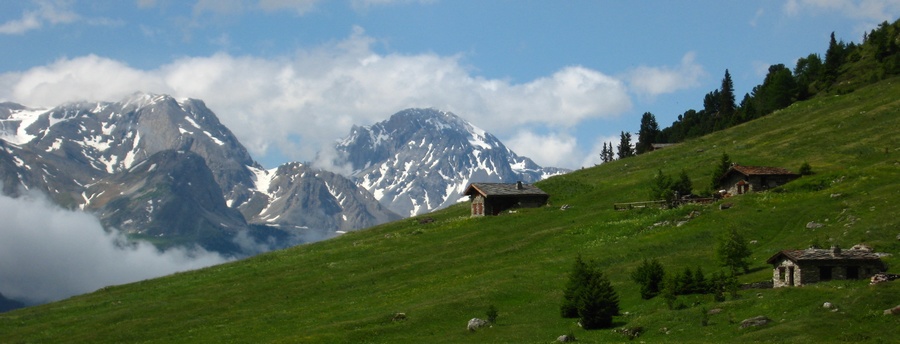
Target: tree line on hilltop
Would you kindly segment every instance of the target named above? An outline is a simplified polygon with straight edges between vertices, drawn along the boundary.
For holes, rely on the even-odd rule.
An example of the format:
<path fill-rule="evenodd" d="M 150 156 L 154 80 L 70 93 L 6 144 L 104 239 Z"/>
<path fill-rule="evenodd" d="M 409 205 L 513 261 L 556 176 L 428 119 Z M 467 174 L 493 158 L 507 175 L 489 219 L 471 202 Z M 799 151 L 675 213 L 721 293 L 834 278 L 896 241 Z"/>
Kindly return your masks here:
<path fill-rule="evenodd" d="M 815 53 L 799 59 L 792 70 L 783 64 L 771 65 L 762 84 L 756 86 L 737 103 L 731 75 L 726 68 L 720 87 L 706 94 L 703 99 L 703 108 L 699 110 L 689 109 L 682 114 L 668 127 L 660 129 L 653 113 L 647 112 L 642 115 L 636 143 L 632 143 L 631 132 L 621 132 L 619 144 L 614 147 L 613 143 L 604 143 L 600 156 L 603 162 L 626 158 L 651 151 L 654 143 L 677 143 L 724 129 L 761 117 L 787 107 L 795 102 L 809 99 L 820 94 L 846 94 L 861 86 L 873 83 L 900 74 L 900 20 L 890 24 L 886 21 L 870 32 L 864 34 L 862 44 L 848 43 L 836 39 L 833 31 L 824 58 Z"/>

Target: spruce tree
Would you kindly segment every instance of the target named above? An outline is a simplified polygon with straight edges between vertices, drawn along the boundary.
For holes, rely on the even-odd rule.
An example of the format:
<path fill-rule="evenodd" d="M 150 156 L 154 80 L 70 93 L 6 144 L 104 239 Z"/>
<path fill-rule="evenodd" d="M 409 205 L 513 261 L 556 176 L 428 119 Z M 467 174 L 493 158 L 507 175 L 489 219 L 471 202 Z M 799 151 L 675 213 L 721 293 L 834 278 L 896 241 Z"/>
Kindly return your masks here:
<path fill-rule="evenodd" d="M 610 162 L 614 160 L 614 154 L 611 143 L 604 142 L 603 147 L 600 154 L 602 162 Z"/>
<path fill-rule="evenodd" d="M 752 253 L 745 239 L 738 233 L 736 229 L 732 228 L 720 238 L 716 252 L 721 265 L 728 268 L 733 276 L 737 274 L 738 269 L 742 269 L 744 273 L 749 273 L 749 264 L 747 260 Z"/>
<path fill-rule="evenodd" d="M 612 320 L 614 316 L 619 314 L 618 297 L 610 282 L 606 276 L 598 270 L 594 270 L 589 276 L 586 284 L 579 294 L 578 299 L 578 314 L 580 318 L 580 323 L 584 329 L 593 329 L 608 328 L 612 326 Z"/>
<path fill-rule="evenodd" d="M 672 187 L 674 183 L 670 177 L 662 172 L 662 170 L 658 170 L 651 184 L 650 195 L 651 199 L 656 200 L 664 200 L 670 203 L 674 200 L 673 188 Z"/>
<path fill-rule="evenodd" d="M 693 275 L 694 281 L 695 293 L 702 294 L 707 293 L 709 289 L 708 282 L 700 266 L 697 267 Z"/>
<path fill-rule="evenodd" d="M 732 163 L 727 153 L 723 153 L 721 157 L 719 162 L 714 169 L 711 175 L 711 184 L 710 189 L 714 191 L 719 187 L 719 180 L 728 170 L 731 167 Z"/>
<path fill-rule="evenodd" d="M 574 318 L 578 317 L 578 298 L 582 289 L 587 283 L 590 272 L 588 267 L 579 255 L 577 258 L 569 275 L 569 279 L 564 290 L 562 303 L 560 309 L 561 316 L 564 318 Z"/>
<path fill-rule="evenodd" d="M 617 148 L 618 159 L 621 159 L 633 156 L 635 155 L 633 147 L 631 143 L 631 136 L 630 132 L 626 132 L 622 131 L 620 135 L 620 142 Z"/>
<path fill-rule="evenodd" d="M 727 119 L 734 115 L 736 107 L 736 99 L 734 93 L 734 86 L 729 71 L 726 69 L 719 95 L 720 96 L 719 111 L 721 117 Z"/>
<path fill-rule="evenodd" d="M 673 181 L 672 189 L 680 196 L 684 196 L 689 195 L 693 193 L 693 189 L 692 182 L 687 173 L 683 168 L 678 179 Z"/>
<path fill-rule="evenodd" d="M 635 147 L 636 154 L 642 154 L 652 150 L 652 144 L 657 141 L 660 131 L 659 126 L 653 114 L 649 112 L 646 112 L 642 115 L 640 127 L 638 134 L 638 141 Z"/>
<path fill-rule="evenodd" d="M 844 61 L 844 54 L 845 46 L 843 42 L 838 42 L 835 38 L 834 32 L 832 32 L 830 38 L 829 46 L 826 52 L 823 70 L 823 79 L 828 84 L 834 83 L 837 79 L 839 72 L 839 70 Z"/>
<path fill-rule="evenodd" d="M 637 269 L 632 272 L 631 276 L 632 280 L 640 285 L 640 294 L 642 299 L 651 299 L 660 293 L 665 273 L 664 269 L 657 259 L 650 260 L 644 259 L 642 263 Z"/>

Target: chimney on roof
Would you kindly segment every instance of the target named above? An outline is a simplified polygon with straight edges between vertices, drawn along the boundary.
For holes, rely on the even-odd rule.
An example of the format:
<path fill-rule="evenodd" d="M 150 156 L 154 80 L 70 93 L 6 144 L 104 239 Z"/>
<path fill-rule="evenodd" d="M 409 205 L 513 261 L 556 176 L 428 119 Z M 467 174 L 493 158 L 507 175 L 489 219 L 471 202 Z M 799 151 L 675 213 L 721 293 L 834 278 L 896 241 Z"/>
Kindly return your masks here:
<path fill-rule="evenodd" d="M 516 184 L 516 189 L 518 190 L 522 190 L 524 189 L 523 184 L 521 181 L 517 181 Z"/>

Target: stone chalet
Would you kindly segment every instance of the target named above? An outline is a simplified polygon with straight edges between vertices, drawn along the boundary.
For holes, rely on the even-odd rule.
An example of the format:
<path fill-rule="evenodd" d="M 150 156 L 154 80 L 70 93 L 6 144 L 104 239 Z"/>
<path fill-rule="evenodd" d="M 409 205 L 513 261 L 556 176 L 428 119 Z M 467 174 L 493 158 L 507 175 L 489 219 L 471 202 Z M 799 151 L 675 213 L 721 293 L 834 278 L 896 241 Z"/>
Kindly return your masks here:
<path fill-rule="evenodd" d="M 719 178 L 718 184 L 720 189 L 726 190 L 727 193 L 732 195 L 743 194 L 752 191 L 762 191 L 782 185 L 800 177 L 800 175 L 785 169 L 776 167 L 752 166 L 746 166 L 734 164 Z"/>
<path fill-rule="evenodd" d="M 843 280 L 866 279 L 887 268 L 878 255 L 867 249 L 857 249 L 841 250 L 838 246 L 828 249 L 782 250 L 767 260 L 768 263 L 773 265 L 773 281 L 774 287 L 800 286 L 807 284 L 831 280 Z"/>
<path fill-rule="evenodd" d="M 463 193 L 471 198 L 471 216 L 497 215 L 505 210 L 517 207 L 538 207 L 546 205 L 549 195 L 537 187 L 519 182 L 513 184 L 499 183 L 471 183 Z"/>

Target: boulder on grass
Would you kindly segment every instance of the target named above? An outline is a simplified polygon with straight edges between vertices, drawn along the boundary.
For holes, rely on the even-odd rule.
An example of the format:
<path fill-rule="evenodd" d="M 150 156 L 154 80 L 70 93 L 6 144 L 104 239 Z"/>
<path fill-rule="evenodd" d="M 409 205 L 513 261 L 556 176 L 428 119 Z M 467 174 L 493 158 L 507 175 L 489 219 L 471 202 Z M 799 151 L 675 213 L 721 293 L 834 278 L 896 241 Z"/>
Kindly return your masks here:
<path fill-rule="evenodd" d="M 468 322 L 467 329 L 470 331 L 475 331 L 479 329 L 480 328 L 487 326 L 489 323 L 485 320 L 477 318 L 473 318 Z"/>
<path fill-rule="evenodd" d="M 576 338 L 572 335 L 562 335 L 557 338 L 557 342 L 565 343 L 574 342 L 576 341 Z"/>
<path fill-rule="evenodd" d="M 742 329 L 750 327 L 755 327 L 762 326 L 767 324 L 772 321 L 765 316 L 759 316 L 755 317 L 746 319 L 741 322 L 740 327 Z"/>

